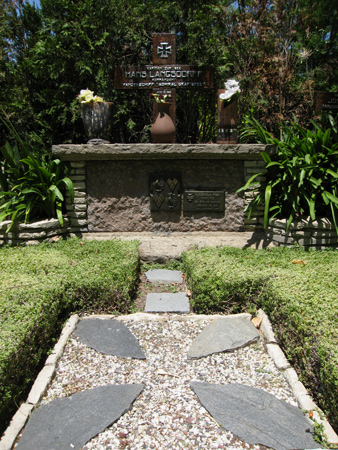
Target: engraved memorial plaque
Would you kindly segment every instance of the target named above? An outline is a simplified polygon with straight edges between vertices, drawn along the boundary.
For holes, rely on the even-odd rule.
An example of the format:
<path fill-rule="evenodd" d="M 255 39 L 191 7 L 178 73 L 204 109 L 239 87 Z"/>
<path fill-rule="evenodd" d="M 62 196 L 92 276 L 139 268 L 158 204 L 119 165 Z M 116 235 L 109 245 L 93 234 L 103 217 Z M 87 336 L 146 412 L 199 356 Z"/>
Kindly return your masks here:
<path fill-rule="evenodd" d="M 225 195 L 224 191 L 184 191 L 183 210 L 185 212 L 225 212 Z"/>
<path fill-rule="evenodd" d="M 318 112 L 326 111 L 327 112 L 338 112 L 338 93 L 332 93 L 320 91 L 316 91 L 315 94 L 315 110 Z"/>
<path fill-rule="evenodd" d="M 181 182 L 181 177 L 179 173 L 165 172 L 167 173 L 155 173 L 150 175 L 150 204 L 152 212 L 159 211 L 181 211 L 181 194 L 180 190 Z"/>
<path fill-rule="evenodd" d="M 114 76 L 114 85 L 115 89 L 131 90 L 146 89 L 151 90 L 155 93 L 169 96 L 165 100 L 170 103 L 170 116 L 175 124 L 176 122 L 176 89 L 209 89 L 213 88 L 214 70 L 209 67 L 205 67 L 176 64 L 176 35 L 172 33 L 153 33 L 153 63 L 142 65 L 115 67 Z M 158 114 L 158 104 L 154 102 L 153 110 L 154 121 Z"/>

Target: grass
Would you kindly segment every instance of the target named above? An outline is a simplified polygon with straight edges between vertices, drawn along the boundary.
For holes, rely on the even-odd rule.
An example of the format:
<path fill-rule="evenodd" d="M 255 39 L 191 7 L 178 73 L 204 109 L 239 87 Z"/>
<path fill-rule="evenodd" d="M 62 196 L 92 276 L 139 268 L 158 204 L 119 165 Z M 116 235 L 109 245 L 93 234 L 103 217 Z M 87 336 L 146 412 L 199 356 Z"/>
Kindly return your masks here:
<path fill-rule="evenodd" d="M 183 254 L 183 263 L 192 295 L 192 305 L 196 313 L 236 313 L 246 311 L 253 313 L 259 308 L 263 308 L 270 317 L 282 346 L 288 358 L 300 375 L 303 382 L 310 390 L 314 398 L 329 417 L 332 426 L 338 429 L 338 289 L 338 251 L 306 251 L 302 249 L 293 249 L 245 250 L 229 248 L 207 248 L 202 250 L 193 250 Z"/>
<path fill-rule="evenodd" d="M 1 274 L 0 287 L 0 433 L 4 430 L 14 410 L 27 395 L 27 391 L 41 366 L 43 360 L 70 314 L 82 311 L 90 312 L 127 313 L 131 311 L 134 292 L 138 281 L 139 261 L 137 242 L 105 241 L 81 241 L 77 239 L 71 239 L 53 244 L 42 244 L 35 246 L 11 248 L 7 247 L 0 248 L 0 270 Z"/>

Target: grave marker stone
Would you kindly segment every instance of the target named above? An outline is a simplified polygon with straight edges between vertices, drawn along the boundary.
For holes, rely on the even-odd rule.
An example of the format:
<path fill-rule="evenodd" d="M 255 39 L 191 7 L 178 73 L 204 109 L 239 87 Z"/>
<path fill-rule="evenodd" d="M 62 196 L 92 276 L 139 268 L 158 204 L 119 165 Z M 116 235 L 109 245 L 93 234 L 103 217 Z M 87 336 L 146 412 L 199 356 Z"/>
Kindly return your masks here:
<path fill-rule="evenodd" d="M 176 64 L 176 35 L 171 33 L 155 33 L 153 36 L 153 64 L 138 66 L 115 67 L 115 72 L 114 85 L 115 89 L 146 89 L 151 90 L 155 93 L 169 96 L 166 100 L 170 103 L 170 115 L 175 125 L 176 122 L 176 89 L 201 89 L 213 87 L 213 78 L 211 69 L 188 65 Z M 154 118 L 158 116 L 157 103 L 154 101 Z"/>

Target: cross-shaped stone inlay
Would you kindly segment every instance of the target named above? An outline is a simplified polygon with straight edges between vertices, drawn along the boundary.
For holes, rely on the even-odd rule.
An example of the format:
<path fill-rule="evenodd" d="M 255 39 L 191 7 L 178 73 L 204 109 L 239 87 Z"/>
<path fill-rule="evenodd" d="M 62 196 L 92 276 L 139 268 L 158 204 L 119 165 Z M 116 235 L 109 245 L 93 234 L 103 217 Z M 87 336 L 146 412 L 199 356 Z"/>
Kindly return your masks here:
<path fill-rule="evenodd" d="M 172 46 L 167 42 L 162 42 L 157 48 L 157 54 L 159 54 L 161 58 L 168 58 L 170 54 L 171 56 L 172 50 Z"/>
<path fill-rule="evenodd" d="M 55 377 L 42 403 L 51 402 L 36 409 L 32 416 L 32 426 L 28 425 L 18 449 L 27 450 L 51 447 L 53 429 L 56 444 L 65 450 L 72 448 L 79 450 L 89 439 L 89 428 L 96 422 L 92 437 L 85 448 L 128 448 L 184 448 L 207 450 L 211 448 L 247 448 L 245 442 L 258 444 L 256 448 L 264 450 L 260 444 L 280 450 L 295 448 L 320 448 L 312 439 L 312 435 L 306 431 L 310 425 L 301 421 L 302 412 L 293 406 L 284 404 L 279 408 L 273 407 L 278 401 L 271 396 L 277 391 L 282 398 L 289 399 L 288 388 L 282 373 L 278 371 L 260 343 L 231 352 L 213 354 L 203 358 L 188 360 L 187 353 L 193 343 L 208 325 L 213 323 L 213 317 L 199 319 L 188 316 L 183 320 L 155 315 L 153 320 L 133 320 L 127 317 L 121 319 L 139 342 L 147 359 L 122 358 L 97 352 L 78 341 L 74 335 L 69 339 Z M 109 426 L 122 412 L 127 412 L 115 425 Z M 165 273 L 164 285 L 172 282 Z M 242 436 L 243 441 L 239 441 L 232 433 Z M 210 342 L 219 339 L 217 333 Z M 54 404 L 58 410 L 58 415 L 54 414 Z M 214 421 L 206 412 L 216 416 Z M 272 391 L 269 395 L 261 389 Z M 65 445 L 60 446 L 61 437 Z M 206 409 L 201 408 L 199 400 Z"/>

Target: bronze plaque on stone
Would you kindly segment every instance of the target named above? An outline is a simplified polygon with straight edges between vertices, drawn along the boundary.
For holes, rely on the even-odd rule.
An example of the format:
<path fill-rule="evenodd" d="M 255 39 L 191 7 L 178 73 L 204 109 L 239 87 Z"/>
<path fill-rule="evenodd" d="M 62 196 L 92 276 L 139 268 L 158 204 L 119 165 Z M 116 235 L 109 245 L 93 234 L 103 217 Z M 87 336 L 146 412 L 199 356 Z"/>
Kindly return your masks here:
<path fill-rule="evenodd" d="M 225 195 L 224 191 L 184 191 L 183 208 L 183 212 L 225 212 Z"/>
<path fill-rule="evenodd" d="M 338 110 L 338 93 L 332 93 L 320 91 L 316 91 L 315 94 L 315 110 L 318 112 L 324 111 L 331 112 L 337 112 Z"/>
<path fill-rule="evenodd" d="M 181 211 L 181 194 L 180 190 L 181 186 L 181 175 L 178 173 L 167 172 L 163 173 L 154 173 L 150 175 L 150 204 L 152 212 L 161 211 Z"/>

